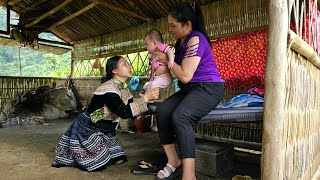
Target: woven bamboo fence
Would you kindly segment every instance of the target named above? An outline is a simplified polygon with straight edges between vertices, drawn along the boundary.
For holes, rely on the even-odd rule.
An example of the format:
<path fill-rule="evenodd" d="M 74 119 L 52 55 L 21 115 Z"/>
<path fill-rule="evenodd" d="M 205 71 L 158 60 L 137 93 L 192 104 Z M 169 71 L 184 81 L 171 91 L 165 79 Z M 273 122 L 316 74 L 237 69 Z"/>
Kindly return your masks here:
<path fill-rule="evenodd" d="M 205 5 L 201 7 L 205 20 L 206 27 L 209 35 L 212 39 L 235 35 L 247 32 L 251 32 L 260 28 L 265 28 L 268 23 L 266 7 L 267 9 L 267 0 L 224 0 Z M 122 54 L 127 54 L 133 52 L 137 52 L 145 49 L 144 37 L 146 32 L 153 28 L 156 28 L 163 33 L 165 43 L 172 44 L 175 42 L 169 34 L 168 32 L 167 17 L 156 20 L 154 23 L 147 23 L 140 26 L 127 29 L 119 32 L 77 42 L 74 43 L 74 60 L 83 60 L 94 59 L 97 57 L 103 57 Z"/>
<path fill-rule="evenodd" d="M 317 9 L 317 1 L 313 5 L 312 1 L 276 0 L 270 2 L 269 9 L 271 13 L 269 19 L 269 32 L 267 62 L 266 66 L 265 97 L 265 106 L 263 132 L 262 165 L 262 179 L 270 179 L 274 180 L 287 179 L 300 179 L 304 180 L 319 179 L 320 153 L 320 95 L 320 84 L 319 57 L 316 51 L 317 46 L 311 46 L 302 39 L 306 33 L 318 44 L 316 38 L 320 36 L 317 33 L 317 23 L 310 23 L 306 29 L 307 22 L 317 21 L 320 19 L 314 14 L 312 9 Z M 291 19 L 294 19 L 295 28 L 295 32 L 290 30 Z M 308 17 L 306 12 L 310 12 Z"/>
<path fill-rule="evenodd" d="M 0 92 L 0 112 L 3 107 L 3 106 L 6 101 L 11 99 L 22 92 L 29 90 L 35 89 L 41 86 L 48 86 L 53 87 L 51 86 L 61 87 L 65 87 L 66 81 L 66 79 L 60 78 L 56 78 L 36 77 L 16 77 L 4 76 L 0 76 L 1 87 Z"/>

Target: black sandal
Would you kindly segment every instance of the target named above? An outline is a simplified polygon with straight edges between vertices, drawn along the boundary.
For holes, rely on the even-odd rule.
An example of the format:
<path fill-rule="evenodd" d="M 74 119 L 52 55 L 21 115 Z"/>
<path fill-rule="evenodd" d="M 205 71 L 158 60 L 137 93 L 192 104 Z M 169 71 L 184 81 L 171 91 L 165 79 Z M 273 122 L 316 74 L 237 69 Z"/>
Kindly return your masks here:
<path fill-rule="evenodd" d="M 129 172 L 133 173 L 135 175 L 154 175 L 154 177 L 157 173 L 159 169 L 160 168 L 156 165 L 151 164 L 153 163 L 148 163 L 143 160 L 139 160 L 141 161 L 138 161 L 136 165 L 134 165 L 131 169 L 130 167 Z"/>
<path fill-rule="evenodd" d="M 138 161 L 136 164 L 139 165 L 147 165 L 149 167 L 159 167 L 159 164 L 154 163 L 150 163 L 143 160 Z"/>

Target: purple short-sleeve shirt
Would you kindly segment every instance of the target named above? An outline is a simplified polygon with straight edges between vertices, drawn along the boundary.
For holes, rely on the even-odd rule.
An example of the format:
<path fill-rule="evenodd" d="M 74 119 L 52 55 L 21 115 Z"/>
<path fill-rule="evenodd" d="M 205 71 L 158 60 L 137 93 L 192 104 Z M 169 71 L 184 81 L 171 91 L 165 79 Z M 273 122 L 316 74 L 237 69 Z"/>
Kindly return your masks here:
<path fill-rule="evenodd" d="M 182 62 L 184 58 L 189 57 L 196 56 L 200 57 L 200 61 L 198 66 L 190 82 L 222 82 L 219 72 L 216 65 L 211 51 L 211 47 L 209 43 L 205 37 L 201 32 L 196 31 L 192 31 L 186 38 L 183 43 L 179 48 L 175 50 L 175 62 L 180 65 L 181 65 Z M 199 38 L 199 44 L 197 48 L 189 48 L 193 50 L 189 52 L 187 45 L 188 41 L 194 36 L 198 36 Z"/>

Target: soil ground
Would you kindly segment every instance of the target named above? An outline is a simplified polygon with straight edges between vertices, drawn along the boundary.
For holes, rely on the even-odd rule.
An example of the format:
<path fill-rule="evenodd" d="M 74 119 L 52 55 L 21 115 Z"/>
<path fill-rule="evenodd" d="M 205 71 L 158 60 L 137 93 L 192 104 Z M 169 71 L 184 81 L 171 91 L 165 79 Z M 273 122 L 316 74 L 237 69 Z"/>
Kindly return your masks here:
<path fill-rule="evenodd" d="M 66 130 L 72 121 L 71 119 L 47 120 L 45 125 L 27 126 L 18 126 L 6 128 L 0 128 L 0 179 L 5 180 L 18 180 L 59 179 L 81 179 L 88 180 L 92 179 L 97 180 L 101 179 L 116 180 L 128 180 L 132 179 L 141 180 L 152 180 L 156 177 L 147 175 L 141 176 L 134 175 L 129 172 L 130 166 L 134 165 L 137 161 L 142 159 L 149 162 L 156 162 L 165 163 L 165 155 L 159 143 L 157 134 L 149 133 L 134 134 L 130 133 L 118 132 L 117 136 L 123 143 L 124 149 L 129 161 L 123 164 L 110 166 L 102 171 L 94 172 L 86 172 L 74 167 L 68 167 L 54 168 L 50 166 L 54 156 L 55 147 L 62 135 Z M 222 179 L 231 179 L 236 175 L 250 175 L 254 180 L 260 177 L 260 170 L 258 165 L 246 164 L 235 162 L 235 167 L 231 170 L 217 178 L 206 176 L 197 172 L 197 180 Z"/>

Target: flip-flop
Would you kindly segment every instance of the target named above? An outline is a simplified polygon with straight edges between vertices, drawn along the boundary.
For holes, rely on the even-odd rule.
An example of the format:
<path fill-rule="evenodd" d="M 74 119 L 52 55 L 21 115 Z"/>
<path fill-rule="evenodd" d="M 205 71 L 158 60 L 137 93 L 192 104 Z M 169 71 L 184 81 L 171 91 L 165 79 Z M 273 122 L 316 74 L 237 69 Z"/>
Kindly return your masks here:
<path fill-rule="evenodd" d="M 129 172 L 133 173 L 135 175 L 156 175 L 158 171 L 158 168 L 155 166 L 148 166 L 148 164 L 144 165 L 146 164 L 141 164 L 139 165 L 138 164 L 134 165 L 131 169 L 130 167 Z"/>
<path fill-rule="evenodd" d="M 181 175 L 182 175 L 182 165 L 180 165 L 180 166 L 176 168 L 170 164 L 168 163 L 167 163 L 163 170 L 158 171 L 163 174 L 166 177 L 162 179 L 157 176 L 156 175 L 156 180 L 172 180 Z M 172 171 L 171 174 L 169 172 L 166 167 L 169 167 L 171 170 Z"/>
<path fill-rule="evenodd" d="M 149 167 L 158 167 L 158 164 L 154 163 L 150 163 L 143 160 L 140 160 L 135 164 L 140 165 L 145 165 Z"/>

